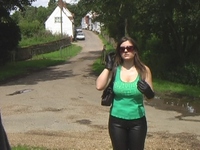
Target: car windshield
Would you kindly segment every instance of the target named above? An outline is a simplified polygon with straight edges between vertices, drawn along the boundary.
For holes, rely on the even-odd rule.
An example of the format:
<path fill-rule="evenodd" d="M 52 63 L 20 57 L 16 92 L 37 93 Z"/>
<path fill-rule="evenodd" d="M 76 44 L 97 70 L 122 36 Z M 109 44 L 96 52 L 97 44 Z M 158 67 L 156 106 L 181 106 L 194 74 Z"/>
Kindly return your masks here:
<path fill-rule="evenodd" d="M 77 32 L 82 32 L 82 29 L 76 29 Z"/>

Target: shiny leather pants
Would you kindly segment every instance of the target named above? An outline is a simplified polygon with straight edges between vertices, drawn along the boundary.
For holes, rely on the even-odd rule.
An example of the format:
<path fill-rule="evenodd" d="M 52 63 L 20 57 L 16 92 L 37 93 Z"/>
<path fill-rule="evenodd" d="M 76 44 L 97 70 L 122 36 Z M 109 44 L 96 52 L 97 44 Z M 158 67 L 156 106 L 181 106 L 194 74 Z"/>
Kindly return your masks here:
<path fill-rule="evenodd" d="M 130 120 L 126 120 L 110 116 L 109 121 L 109 132 L 113 148 L 113 150 L 142 150 L 144 149 L 144 145 L 147 132 L 147 126 L 146 117 L 143 117 L 138 119 Z"/>

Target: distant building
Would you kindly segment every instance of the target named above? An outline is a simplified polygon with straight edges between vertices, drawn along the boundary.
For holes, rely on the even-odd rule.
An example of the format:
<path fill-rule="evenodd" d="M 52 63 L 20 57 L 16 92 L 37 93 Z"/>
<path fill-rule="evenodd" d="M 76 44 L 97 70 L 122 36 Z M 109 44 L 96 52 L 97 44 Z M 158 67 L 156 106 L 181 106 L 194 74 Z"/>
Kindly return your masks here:
<path fill-rule="evenodd" d="M 96 18 L 95 17 L 99 16 L 94 12 L 91 11 L 89 12 L 82 18 L 81 25 L 83 29 L 85 29 L 93 31 L 99 33 L 101 33 L 101 26 L 102 26 L 100 22 L 96 21 L 92 21 Z"/>
<path fill-rule="evenodd" d="M 58 1 L 58 5 L 46 21 L 45 24 L 45 29 L 50 31 L 53 34 L 57 34 L 68 35 L 68 36 L 73 38 L 74 36 L 74 23 L 73 14 L 67 9 L 66 4 L 61 0 L 60 0 Z"/>

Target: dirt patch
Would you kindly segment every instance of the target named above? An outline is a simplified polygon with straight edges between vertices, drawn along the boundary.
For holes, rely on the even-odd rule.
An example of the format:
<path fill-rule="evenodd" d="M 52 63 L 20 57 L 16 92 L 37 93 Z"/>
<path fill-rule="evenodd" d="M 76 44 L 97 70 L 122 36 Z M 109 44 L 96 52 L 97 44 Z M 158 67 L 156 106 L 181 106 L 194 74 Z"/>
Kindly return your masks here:
<path fill-rule="evenodd" d="M 23 134 L 9 134 L 11 141 L 13 145 L 23 144 L 36 147 L 37 146 L 41 147 L 45 147 L 47 149 L 71 150 L 111 150 L 112 148 L 106 126 L 103 128 L 99 129 L 94 127 L 93 131 L 83 132 L 74 132 L 70 133 L 70 132 L 66 133 L 60 132 L 37 131 L 31 131 L 27 133 Z M 148 133 L 147 135 L 145 149 L 148 150 L 162 149 L 164 150 L 173 149 L 173 150 L 177 149 L 184 150 L 182 149 L 189 150 L 198 150 L 200 146 L 199 140 L 198 140 L 196 135 L 188 134 L 189 133 L 172 134 L 165 132 L 160 132 L 156 133 Z"/>

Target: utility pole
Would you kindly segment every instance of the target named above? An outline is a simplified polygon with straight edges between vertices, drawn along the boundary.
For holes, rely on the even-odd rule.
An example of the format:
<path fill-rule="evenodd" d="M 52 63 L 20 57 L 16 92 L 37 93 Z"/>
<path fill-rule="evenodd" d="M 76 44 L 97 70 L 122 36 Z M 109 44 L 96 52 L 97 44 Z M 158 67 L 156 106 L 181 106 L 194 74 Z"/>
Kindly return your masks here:
<path fill-rule="evenodd" d="M 60 11 L 61 9 L 60 14 L 60 20 L 61 24 L 60 22 L 61 26 L 61 36 L 63 36 L 63 29 L 62 25 L 63 27 L 62 22 L 62 16 L 63 6 L 61 6 Z"/>
<path fill-rule="evenodd" d="M 60 8 L 60 22 L 61 28 L 60 26 L 61 30 L 60 28 L 61 34 L 62 37 L 63 35 L 63 22 L 62 17 L 63 5 L 64 5 L 63 0 L 58 0 L 58 5 Z"/>

